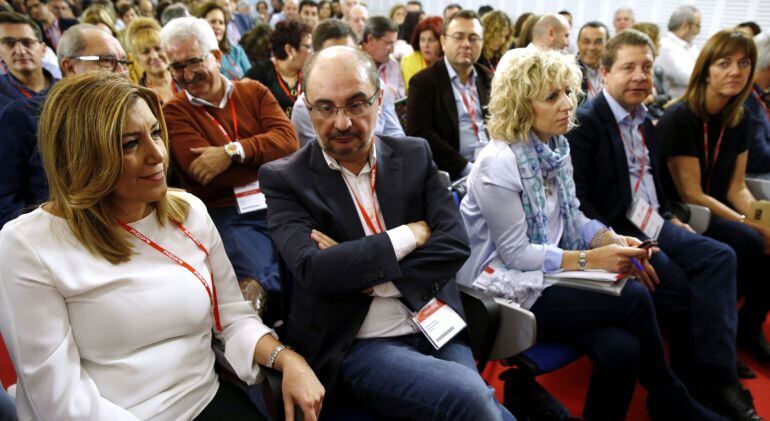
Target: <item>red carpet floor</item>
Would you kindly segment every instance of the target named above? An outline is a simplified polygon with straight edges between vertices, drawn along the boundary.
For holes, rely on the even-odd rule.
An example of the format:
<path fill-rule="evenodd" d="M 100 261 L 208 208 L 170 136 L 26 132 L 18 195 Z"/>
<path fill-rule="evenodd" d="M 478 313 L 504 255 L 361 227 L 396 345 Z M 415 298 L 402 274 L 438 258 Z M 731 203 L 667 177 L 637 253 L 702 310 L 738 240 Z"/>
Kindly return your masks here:
<path fill-rule="evenodd" d="M 570 411 L 575 416 L 581 416 L 584 400 L 587 392 L 588 382 L 591 370 L 591 363 L 584 357 L 561 369 L 538 378 L 539 383 L 556 396 Z M 759 415 L 765 419 L 770 421 L 770 364 L 762 364 L 752 357 L 749 353 L 739 350 L 739 358 L 757 373 L 757 378 L 743 381 L 744 386 L 751 390 Z M 627 420 L 632 421 L 642 421 L 649 420 L 645 406 L 646 391 L 638 384 Z M 495 364 L 489 364 L 482 374 L 486 381 L 496 389 L 496 397 L 502 402 L 503 395 L 502 383 L 497 377 L 507 368 L 495 362 Z M 770 323 L 765 323 L 765 333 L 770 339 Z"/>

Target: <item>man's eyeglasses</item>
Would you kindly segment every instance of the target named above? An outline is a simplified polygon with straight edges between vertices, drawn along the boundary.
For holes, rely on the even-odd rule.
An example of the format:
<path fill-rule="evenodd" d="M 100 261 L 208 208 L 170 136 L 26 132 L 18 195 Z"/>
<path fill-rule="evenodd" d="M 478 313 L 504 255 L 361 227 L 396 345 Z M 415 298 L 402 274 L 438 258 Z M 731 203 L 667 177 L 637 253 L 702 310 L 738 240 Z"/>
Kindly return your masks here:
<path fill-rule="evenodd" d="M 378 86 L 373 95 L 367 99 L 363 100 L 354 100 L 340 107 L 336 106 L 332 103 L 311 104 L 305 99 L 308 110 L 319 117 L 326 119 L 334 117 L 337 115 L 338 110 L 343 110 L 348 117 L 360 116 L 363 115 L 370 110 L 370 108 L 377 98 L 380 91 L 379 86 Z"/>
<path fill-rule="evenodd" d="M 0 45 L 9 50 L 13 50 L 16 46 L 17 43 L 21 43 L 22 46 L 26 49 L 30 49 L 38 45 L 40 41 L 34 38 L 20 38 L 8 37 L 0 38 Z"/>
<path fill-rule="evenodd" d="M 210 54 L 209 52 L 203 56 L 189 59 L 182 63 L 172 63 L 168 66 L 168 70 L 174 75 L 179 76 L 183 74 L 186 69 L 194 73 L 195 72 L 201 70 L 204 66 L 204 62 Z"/>
<path fill-rule="evenodd" d="M 450 34 L 445 35 L 455 40 L 459 43 L 461 43 L 467 40 L 471 44 L 475 44 L 479 43 L 483 41 L 483 37 L 476 34 L 467 34 L 460 32 Z"/>
<path fill-rule="evenodd" d="M 100 68 L 114 72 L 117 71 L 119 64 L 125 68 L 133 64 L 133 62 L 125 59 L 119 59 L 113 56 L 79 56 L 72 58 L 79 61 L 96 62 Z"/>

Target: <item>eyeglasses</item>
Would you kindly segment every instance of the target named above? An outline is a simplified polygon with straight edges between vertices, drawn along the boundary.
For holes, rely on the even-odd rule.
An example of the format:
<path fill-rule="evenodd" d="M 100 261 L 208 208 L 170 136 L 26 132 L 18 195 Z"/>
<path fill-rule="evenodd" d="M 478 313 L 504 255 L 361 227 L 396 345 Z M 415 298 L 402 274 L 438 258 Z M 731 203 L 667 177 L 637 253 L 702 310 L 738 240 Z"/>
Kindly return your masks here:
<path fill-rule="evenodd" d="M 339 109 L 343 110 L 348 117 L 360 116 L 365 114 L 370 108 L 375 101 L 380 91 L 379 85 L 372 96 L 365 100 L 355 100 L 348 103 L 343 106 L 338 107 L 331 103 L 311 104 L 305 99 L 307 107 L 310 113 L 314 113 L 321 118 L 328 119 L 336 116 Z"/>
<path fill-rule="evenodd" d="M 8 37 L 4 37 L 0 39 L 0 45 L 9 50 L 13 50 L 16 46 L 17 43 L 21 43 L 22 46 L 26 49 L 30 49 L 39 44 L 39 40 L 32 38 L 20 38 Z"/>
<path fill-rule="evenodd" d="M 460 32 L 445 35 L 449 37 L 460 43 L 461 43 L 467 40 L 470 44 L 475 44 L 479 43 L 483 41 L 483 37 L 476 34 L 467 34 Z"/>
<path fill-rule="evenodd" d="M 313 50 L 312 44 L 299 44 L 299 47 L 305 47 L 308 51 L 312 52 Z"/>
<path fill-rule="evenodd" d="M 76 60 L 81 61 L 97 62 L 98 66 L 105 70 L 108 70 L 113 72 L 117 71 L 119 65 L 125 68 L 133 64 L 133 62 L 125 59 L 119 59 L 113 56 L 80 56 L 72 58 Z"/>
<path fill-rule="evenodd" d="M 168 70 L 174 75 L 179 76 L 183 74 L 186 69 L 191 72 L 195 72 L 200 70 L 204 67 L 204 63 L 207 58 L 210 54 L 210 52 L 203 56 L 189 59 L 182 63 L 173 63 L 168 66 Z"/>

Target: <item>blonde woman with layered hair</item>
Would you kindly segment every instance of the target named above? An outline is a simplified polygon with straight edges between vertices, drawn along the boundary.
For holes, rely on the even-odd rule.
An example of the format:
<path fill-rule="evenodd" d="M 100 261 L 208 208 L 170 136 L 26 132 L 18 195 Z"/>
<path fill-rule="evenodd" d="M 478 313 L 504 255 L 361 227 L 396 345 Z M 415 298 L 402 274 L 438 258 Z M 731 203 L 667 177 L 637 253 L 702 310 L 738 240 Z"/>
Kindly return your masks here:
<path fill-rule="evenodd" d="M 283 371 L 283 390 L 288 415 L 297 403 L 311 420 L 319 412 L 324 390 L 302 357 L 280 344 L 242 296 L 218 233 L 202 202 L 190 194 L 166 189 L 165 176 L 168 164 L 168 138 L 157 94 L 116 74 L 93 71 L 65 78 L 50 91 L 40 118 L 38 139 L 51 193 L 49 202 L 5 225 L 0 234 L 0 329 L 19 377 L 16 401 L 19 419 L 66 420 L 106 419 L 113 420 L 160 419 L 232 420 L 263 419 L 246 394 L 232 384 L 219 382 L 214 367 L 215 358 L 211 345 L 212 335 L 224 343 L 225 357 L 241 380 L 251 385 L 261 379 L 260 364 Z"/>
<path fill-rule="evenodd" d="M 641 243 L 637 238 L 618 235 L 599 221 L 589 219 L 580 211 L 572 176 L 569 145 L 564 135 L 573 126 L 581 81 L 581 74 L 574 57 L 553 51 L 543 52 L 526 50 L 512 56 L 511 63 L 501 68 L 493 77 L 487 126 L 492 140 L 479 154 L 467 180 L 467 194 L 459 207 L 470 239 L 471 255 L 456 276 L 459 282 L 515 301 L 536 314 L 538 339 L 568 341 L 586 352 L 595 366 L 583 415 L 585 419 L 624 420 L 637 378 L 648 391 L 648 407 L 652 419 L 716 419 L 715 415 L 695 402 L 667 364 L 650 294 L 658 280 L 648 261 L 652 252 L 638 247 Z M 583 270 L 598 269 L 621 273 L 632 272 L 641 282 L 628 281 L 619 297 L 601 293 L 555 285 L 544 275 L 563 270 Z M 492 268 L 494 275 L 482 276 L 488 268 Z"/>
<path fill-rule="evenodd" d="M 173 80 L 172 75 L 168 70 L 169 62 L 168 58 L 160 45 L 160 34 L 161 28 L 155 19 L 140 17 L 133 20 L 125 30 L 125 42 L 129 51 L 144 71 L 138 81 L 140 85 L 151 89 L 156 93 L 164 104 L 173 98 L 178 91 L 178 88 Z"/>
<path fill-rule="evenodd" d="M 669 199 L 708 207 L 714 216 L 704 234 L 732 247 L 738 258 L 738 293 L 745 296 L 745 301 L 739 312 L 738 333 L 738 345 L 749 348 L 760 361 L 770 362 L 770 347 L 761 328 L 770 308 L 770 284 L 766 270 L 770 262 L 770 228 L 752 219 L 752 205 L 756 200 L 746 185 L 746 169 L 749 151 L 750 119 L 744 116 L 743 105 L 751 91 L 757 60 L 757 49 L 751 37 L 736 29 L 726 29 L 713 34 L 703 47 L 697 59 L 684 95 L 667 109 L 656 127 L 663 141 L 663 152 L 667 159 L 671 182 L 665 187 Z"/>
<path fill-rule="evenodd" d="M 502 57 L 509 49 L 514 41 L 514 27 L 513 23 L 507 14 L 501 10 L 496 10 L 485 14 L 480 20 L 484 29 L 484 43 L 479 63 L 487 67 L 490 71 L 494 73 L 498 63 Z"/>

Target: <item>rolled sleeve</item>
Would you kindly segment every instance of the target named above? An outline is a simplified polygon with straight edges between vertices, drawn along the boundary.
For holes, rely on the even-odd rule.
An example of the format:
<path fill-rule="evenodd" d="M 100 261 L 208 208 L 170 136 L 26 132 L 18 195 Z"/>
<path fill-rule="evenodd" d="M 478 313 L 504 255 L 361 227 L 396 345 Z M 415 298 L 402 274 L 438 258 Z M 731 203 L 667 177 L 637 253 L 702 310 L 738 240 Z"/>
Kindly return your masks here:
<path fill-rule="evenodd" d="M 597 220 L 591 219 L 585 221 L 582 226 L 582 233 L 583 241 L 585 245 L 590 245 L 591 241 L 599 231 L 607 228 L 606 226 Z"/>
<path fill-rule="evenodd" d="M 550 273 L 555 272 L 561 270 L 562 263 L 563 257 L 563 250 L 555 246 L 551 245 L 545 245 L 544 249 L 545 253 L 543 264 L 543 273 Z"/>

